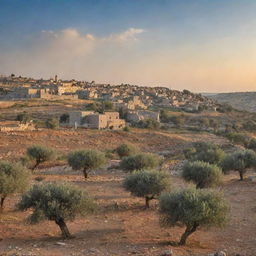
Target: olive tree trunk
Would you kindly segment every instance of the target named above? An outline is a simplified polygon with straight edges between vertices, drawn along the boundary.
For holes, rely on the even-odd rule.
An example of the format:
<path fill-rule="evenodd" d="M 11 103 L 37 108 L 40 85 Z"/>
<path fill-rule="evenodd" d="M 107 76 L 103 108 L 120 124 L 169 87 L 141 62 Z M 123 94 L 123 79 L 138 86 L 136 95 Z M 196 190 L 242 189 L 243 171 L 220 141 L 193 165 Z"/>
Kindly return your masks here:
<path fill-rule="evenodd" d="M 37 168 L 41 161 L 40 160 L 36 160 L 36 162 L 34 166 L 32 168 L 32 173 L 34 173 L 34 170 Z"/>
<path fill-rule="evenodd" d="M 88 178 L 88 172 L 86 168 L 84 168 L 83 171 L 84 176 L 85 180 Z"/>
<path fill-rule="evenodd" d="M 245 170 L 239 170 L 240 181 L 243 181 L 244 180 L 244 176 Z"/>
<path fill-rule="evenodd" d="M 154 196 L 148 197 L 150 196 L 146 196 L 145 199 L 145 208 L 149 208 L 150 205 L 149 204 L 150 200 L 154 199 Z"/>
<path fill-rule="evenodd" d="M 185 245 L 188 237 L 193 233 L 194 233 L 199 225 L 200 224 L 195 223 L 192 225 L 187 225 L 185 232 L 183 233 L 180 240 L 179 245 Z"/>
<path fill-rule="evenodd" d="M 6 195 L 2 195 L 1 197 L 0 204 L 0 211 L 3 211 L 4 206 L 4 202 L 6 198 Z"/>
<path fill-rule="evenodd" d="M 62 235 L 64 238 L 70 238 L 71 236 L 71 235 L 66 224 L 63 219 L 59 219 L 61 220 L 57 220 L 55 221 L 56 223 L 59 227 L 61 229 Z"/>

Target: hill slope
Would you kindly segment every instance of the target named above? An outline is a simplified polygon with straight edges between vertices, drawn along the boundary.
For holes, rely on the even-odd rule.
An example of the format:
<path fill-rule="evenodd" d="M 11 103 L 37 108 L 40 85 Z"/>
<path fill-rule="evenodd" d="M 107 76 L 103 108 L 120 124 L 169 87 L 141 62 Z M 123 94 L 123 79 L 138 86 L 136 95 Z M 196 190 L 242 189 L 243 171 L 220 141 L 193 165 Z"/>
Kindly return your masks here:
<path fill-rule="evenodd" d="M 220 102 L 221 103 L 227 103 L 233 107 L 237 109 L 244 110 L 252 112 L 256 112 L 256 92 L 238 92 L 236 93 L 222 93 L 218 94 L 208 95 L 208 97 L 216 100 Z"/>

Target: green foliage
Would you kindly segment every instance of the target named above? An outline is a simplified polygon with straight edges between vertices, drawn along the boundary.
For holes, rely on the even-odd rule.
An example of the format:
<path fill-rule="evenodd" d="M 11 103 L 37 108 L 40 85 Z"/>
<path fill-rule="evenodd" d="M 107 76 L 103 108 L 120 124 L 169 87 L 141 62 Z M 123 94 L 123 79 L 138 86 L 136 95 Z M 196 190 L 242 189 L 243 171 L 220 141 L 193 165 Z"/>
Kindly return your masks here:
<path fill-rule="evenodd" d="M 65 113 L 61 115 L 59 121 L 61 123 L 68 123 L 69 121 L 69 114 L 67 113 Z"/>
<path fill-rule="evenodd" d="M 256 122 L 252 120 L 250 120 L 244 123 L 243 124 L 243 129 L 247 130 L 248 131 L 252 132 L 256 131 Z"/>
<path fill-rule="evenodd" d="M 199 121 L 201 125 L 205 128 L 208 128 L 210 126 L 210 122 L 209 119 L 204 117 L 205 118 L 200 118 Z"/>
<path fill-rule="evenodd" d="M 243 180 L 245 174 L 247 170 L 248 169 L 256 166 L 256 153 L 252 150 L 242 150 L 230 154 L 225 157 L 221 164 L 224 173 L 228 172 L 231 170 L 238 171 L 240 176 L 240 180 Z"/>
<path fill-rule="evenodd" d="M 189 235 L 196 231 L 199 226 L 222 226 L 226 223 L 227 219 L 227 215 L 229 208 L 226 202 L 223 198 L 222 195 L 214 191 L 208 190 L 199 190 L 191 188 L 179 191 L 168 193 L 163 194 L 160 198 L 160 211 L 161 217 L 160 219 L 163 226 L 173 226 L 182 224 L 186 226 L 186 231 L 182 236 L 179 243 L 180 245 L 184 245 Z"/>
<path fill-rule="evenodd" d="M 113 111 L 114 109 L 113 103 L 110 101 L 104 101 L 98 102 L 100 101 L 93 101 L 95 102 L 86 105 L 86 109 L 89 110 L 96 111 L 94 112 L 104 113 L 106 111 Z"/>
<path fill-rule="evenodd" d="M 217 165 L 213 165 L 205 162 L 200 161 L 196 161 L 194 162 L 188 162 L 184 165 L 183 169 L 182 176 L 186 181 L 191 181 L 195 183 L 197 188 L 202 188 L 213 187 L 219 184 L 221 180 L 222 172 L 222 171 Z"/>
<path fill-rule="evenodd" d="M 231 132 L 227 134 L 226 133 L 226 137 L 233 143 L 238 144 L 243 146 L 247 146 L 249 142 L 250 138 L 245 134 L 241 133 Z"/>
<path fill-rule="evenodd" d="M 121 169 L 125 170 L 126 171 L 142 170 L 149 169 L 153 169 L 159 165 L 159 158 L 156 156 L 157 155 L 140 153 L 136 155 L 124 157 L 121 162 L 120 165 Z"/>
<path fill-rule="evenodd" d="M 133 195 L 138 197 L 142 197 L 145 198 L 146 207 L 148 208 L 149 206 L 149 201 L 156 198 L 158 196 L 165 190 L 170 187 L 170 179 L 166 173 L 157 171 L 139 171 L 133 173 L 126 177 L 123 183 L 123 187 Z"/>
<path fill-rule="evenodd" d="M 88 171 L 98 168 L 105 164 L 106 161 L 105 156 L 103 153 L 96 150 L 78 150 L 71 152 L 68 156 L 68 164 L 75 170 L 83 170 L 84 175 L 85 179 L 88 177 Z"/>
<path fill-rule="evenodd" d="M 159 129 L 160 125 L 161 124 L 157 121 L 153 119 L 148 119 L 144 120 L 141 120 L 138 122 L 132 125 L 136 126 L 134 127 L 149 129 L 155 129 L 153 130 Z"/>
<path fill-rule="evenodd" d="M 223 150 L 218 147 L 220 146 L 211 143 L 203 142 L 198 142 L 194 143 L 192 148 L 188 148 L 184 150 L 184 152 L 185 158 L 191 161 L 202 161 L 207 162 L 211 164 L 218 164 L 222 161 L 225 156 L 225 154 Z"/>
<path fill-rule="evenodd" d="M 1 201 L 0 206 L 0 210 L 4 209 L 3 208 L 4 201 L 7 196 L 14 193 L 19 193 L 25 191 L 29 183 L 30 173 L 25 167 L 20 164 L 15 164 L 5 161 L 0 161 L 0 195 Z"/>
<path fill-rule="evenodd" d="M 59 120 L 55 118 L 49 118 L 51 119 L 47 119 L 45 123 L 46 127 L 46 128 L 51 129 L 55 129 L 59 127 Z"/>
<path fill-rule="evenodd" d="M 182 115 L 177 116 L 179 115 L 170 117 L 170 121 L 174 123 L 176 127 L 180 128 L 184 126 L 185 122 L 185 117 Z"/>
<path fill-rule="evenodd" d="M 214 132 L 215 132 L 219 129 L 220 125 L 220 121 L 216 119 L 210 119 L 209 122 L 210 127 L 213 128 Z"/>
<path fill-rule="evenodd" d="M 23 195 L 21 200 L 18 204 L 18 208 L 21 210 L 33 209 L 33 212 L 29 218 L 30 223 L 37 223 L 45 219 L 53 221 L 59 226 L 61 230 L 64 237 L 69 237 L 70 235 L 65 222 L 74 220 L 77 215 L 83 215 L 94 210 L 95 206 L 92 199 L 88 195 L 87 193 L 76 187 L 66 184 L 47 184 L 43 185 L 34 185 L 32 189 Z"/>
<path fill-rule="evenodd" d="M 160 118 L 161 122 L 166 123 L 168 123 L 170 119 L 170 116 L 167 110 L 161 110 L 160 113 Z"/>
<path fill-rule="evenodd" d="M 130 132 L 130 127 L 129 126 L 125 126 L 123 129 L 123 131 L 128 132 Z"/>
<path fill-rule="evenodd" d="M 116 149 L 116 151 L 120 158 L 121 158 L 132 155 L 136 153 L 138 151 L 136 147 L 130 144 L 123 144 L 119 145 Z"/>
<path fill-rule="evenodd" d="M 16 117 L 16 121 L 20 121 L 18 122 L 23 123 L 25 124 L 31 121 L 32 119 L 32 118 L 29 114 L 29 113 L 25 111 L 21 113 L 19 113 Z"/>
<path fill-rule="evenodd" d="M 233 111 L 233 107 L 228 104 L 221 104 L 223 105 L 219 105 L 219 107 L 217 109 L 218 112 L 224 113 L 228 113 Z"/>
<path fill-rule="evenodd" d="M 40 145 L 32 145 L 34 146 L 30 146 L 27 150 L 27 154 L 29 158 L 35 160 L 36 163 L 32 169 L 33 170 L 41 163 L 42 163 L 46 161 L 52 160 L 55 158 L 56 154 L 54 150 L 48 147 Z"/>
<path fill-rule="evenodd" d="M 253 150 L 256 151 L 256 139 L 254 138 L 252 138 L 249 143 L 248 146 L 248 148 Z"/>

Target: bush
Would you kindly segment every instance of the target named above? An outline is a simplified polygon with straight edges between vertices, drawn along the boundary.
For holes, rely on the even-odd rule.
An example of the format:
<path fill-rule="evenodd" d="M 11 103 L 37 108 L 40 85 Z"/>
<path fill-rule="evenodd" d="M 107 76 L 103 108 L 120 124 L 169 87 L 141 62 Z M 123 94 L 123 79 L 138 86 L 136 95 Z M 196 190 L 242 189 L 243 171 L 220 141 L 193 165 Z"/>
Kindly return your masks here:
<path fill-rule="evenodd" d="M 32 119 L 32 118 L 25 110 L 23 113 L 19 113 L 16 117 L 16 121 L 20 121 L 18 122 L 23 123 L 25 124 L 31 121 Z"/>
<path fill-rule="evenodd" d="M 256 166 L 256 154 L 254 151 L 250 150 L 242 150 L 230 154 L 226 156 L 222 162 L 222 168 L 224 172 L 225 173 L 230 171 L 231 170 L 238 171 L 240 176 L 240 180 L 242 180 L 244 179 L 244 175 L 248 169 Z"/>
<path fill-rule="evenodd" d="M 218 147 L 220 146 L 211 143 L 201 142 L 197 142 L 195 143 L 194 143 L 192 148 L 185 149 L 184 152 L 185 158 L 191 161 L 202 161 L 207 162 L 211 164 L 218 164 L 222 161 L 225 156 L 225 154 L 223 150 Z"/>
<path fill-rule="evenodd" d="M 102 153 L 98 151 L 94 150 L 78 150 L 71 152 L 68 156 L 68 164 L 75 170 L 83 170 L 84 178 L 87 179 L 89 171 L 100 167 L 106 162 L 105 155 Z"/>
<path fill-rule="evenodd" d="M 15 164 L 5 161 L 0 161 L 0 211 L 2 211 L 4 206 L 4 202 L 7 196 L 14 193 L 19 193 L 24 191 L 27 187 L 29 183 L 30 173 L 20 164 Z"/>
<path fill-rule="evenodd" d="M 254 138 L 252 138 L 249 143 L 248 145 L 248 149 L 250 149 L 256 151 L 256 139 Z"/>
<path fill-rule="evenodd" d="M 219 130 L 220 125 L 220 121 L 216 119 L 210 119 L 209 124 L 212 129 L 213 127 L 214 132 L 217 132 L 218 128 Z"/>
<path fill-rule="evenodd" d="M 38 166 L 40 164 L 46 161 L 52 160 L 54 159 L 56 155 L 54 150 L 48 147 L 39 145 L 32 145 L 34 146 L 30 146 L 27 150 L 27 154 L 31 160 L 32 159 L 35 160 L 36 163 L 35 164 L 32 168 L 32 170 L 35 170 Z"/>
<path fill-rule="evenodd" d="M 196 161 L 194 162 L 188 162 L 184 165 L 183 169 L 182 176 L 186 181 L 191 181 L 195 183 L 196 184 L 196 188 L 202 188 L 213 187 L 219 184 L 221 180 L 222 172 L 222 171 L 218 166 L 209 164 L 209 163 L 204 162 L 200 161 Z"/>
<path fill-rule="evenodd" d="M 221 194 L 215 192 L 210 190 L 199 190 L 190 188 L 179 191 L 168 193 L 163 194 L 160 198 L 160 215 L 161 213 L 160 221 L 163 226 L 173 226 L 182 224 L 186 226 L 186 229 L 181 238 L 178 245 L 185 245 L 187 239 L 189 235 L 196 231 L 199 226 L 222 226 L 226 223 L 228 210 L 229 208 L 226 202 L 223 198 Z"/>
<path fill-rule="evenodd" d="M 246 147 L 249 143 L 250 138 L 245 134 L 241 133 L 240 133 L 231 132 L 226 135 L 226 137 L 233 143 L 238 144 Z"/>
<path fill-rule="evenodd" d="M 124 157 L 121 162 L 120 165 L 121 169 L 125 170 L 126 171 L 142 170 L 149 169 L 153 169 L 159 165 L 159 158 L 156 156 L 152 154 L 146 154 L 142 153 L 136 155 Z"/>
<path fill-rule="evenodd" d="M 123 144 L 119 145 L 116 149 L 116 151 L 120 158 L 121 158 L 135 154 L 137 152 L 137 148 L 134 146 L 130 144 Z"/>
<path fill-rule="evenodd" d="M 141 120 L 138 122 L 132 125 L 139 128 L 152 129 L 159 129 L 160 125 L 161 124 L 157 121 L 153 119 L 148 119 L 144 120 Z"/>
<path fill-rule="evenodd" d="M 129 126 L 125 126 L 123 129 L 123 131 L 128 132 L 130 132 L 130 127 Z"/>
<path fill-rule="evenodd" d="M 145 198 L 145 204 L 146 208 L 149 208 L 149 201 L 156 198 L 158 196 L 165 190 L 169 187 L 170 187 L 170 180 L 167 174 L 163 172 L 155 171 L 140 171 L 132 174 L 126 177 L 123 183 L 123 187 L 133 195 L 138 197 L 142 197 Z"/>
<path fill-rule="evenodd" d="M 94 203 L 87 193 L 73 186 L 66 184 L 47 184 L 45 185 L 34 185 L 32 189 L 23 195 L 21 200 L 18 204 L 18 208 L 21 210 L 33 209 L 33 212 L 29 218 L 29 223 L 37 223 L 44 219 L 54 221 L 58 225 L 61 230 L 63 237 L 67 238 L 71 236 L 65 221 L 73 221 L 78 214 L 83 215 L 87 213 L 92 211 L 95 207 Z"/>
<path fill-rule="evenodd" d="M 185 122 L 185 117 L 182 115 L 178 116 L 172 116 L 170 119 L 170 121 L 174 123 L 177 128 L 180 128 L 184 126 Z"/>
<path fill-rule="evenodd" d="M 69 121 L 69 114 L 67 113 L 65 113 L 61 115 L 59 121 L 61 123 L 68 123 Z"/>
<path fill-rule="evenodd" d="M 55 118 L 51 118 L 51 119 L 46 120 L 45 124 L 46 126 L 46 128 L 51 129 L 55 129 L 59 127 L 59 120 Z"/>

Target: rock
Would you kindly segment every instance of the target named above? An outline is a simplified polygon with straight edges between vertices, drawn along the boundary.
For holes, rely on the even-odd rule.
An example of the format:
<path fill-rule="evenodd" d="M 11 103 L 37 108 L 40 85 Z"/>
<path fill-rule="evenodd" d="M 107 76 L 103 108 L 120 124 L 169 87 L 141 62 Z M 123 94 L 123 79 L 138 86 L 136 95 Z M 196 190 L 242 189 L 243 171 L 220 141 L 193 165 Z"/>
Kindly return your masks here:
<path fill-rule="evenodd" d="M 215 253 L 214 256 L 227 256 L 227 254 L 223 251 L 219 251 Z"/>
<path fill-rule="evenodd" d="M 251 182 L 256 182 L 256 176 L 250 176 L 248 177 Z"/>
<path fill-rule="evenodd" d="M 172 250 L 167 250 L 162 254 L 160 255 L 162 256 L 174 256 L 174 254 Z"/>
<path fill-rule="evenodd" d="M 67 243 L 61 242 L 56 242 L 56 245 L 65 246 L 66 244 Z"/>

